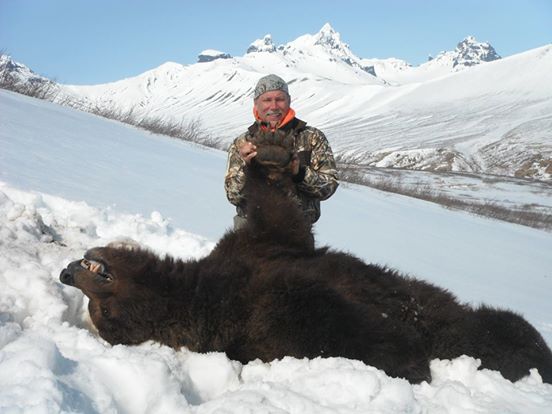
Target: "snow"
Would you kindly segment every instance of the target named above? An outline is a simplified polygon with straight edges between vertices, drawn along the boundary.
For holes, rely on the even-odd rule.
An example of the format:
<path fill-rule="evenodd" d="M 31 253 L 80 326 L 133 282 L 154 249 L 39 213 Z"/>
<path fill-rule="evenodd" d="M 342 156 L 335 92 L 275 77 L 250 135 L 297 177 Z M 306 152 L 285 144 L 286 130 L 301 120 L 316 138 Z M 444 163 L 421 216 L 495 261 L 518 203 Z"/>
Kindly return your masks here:
<path fill-rule="evenodd" d="M 484 62 L 492 57 L 492 45 L 467 37 L 454 50 L 440 54 L 435 59 L 415 67 L 399 59 L 369 59 L 357 57 L 328 23 L 318 33 L 304 35 L 276 48 L 271 35 L 255 41 L 244 56 L 162 70 L 152 70 L 130 79 L 103 85 L 85 86 L 61 86 L 63 93 L 94 106 L 133 108 L 138 116 L 161 115 L 176 122 L 192 117 L 201 121 L 201 125 L 224 143 L 228 143 L 243 130 L 242 119 L 250 119 L 252 103 L 251 91 L 260 77 L 269 73 L 277 73 L 289 82 L 292 105 L 302 119 L 323 130 L 332 142 L 335 153 L 352 155 L 354 161 L 373 166 L 378 165 L 377 154 L 388 148 L 394 148 L 387 161 L 392 164 L 394 157 L 408 151 L 416 154 L 417 161 L 407 167 L 413 169 L 425 169 L 434 164 L 449 170 L 531 178 L 547 181 L 552 179 L 549 168 L 552 151 L 548 132 L 552 127 L 552 46 L 548 45 L 491 62 Z M 447 164 L 451 153 L 456 154 L 454 162 Z M 369 73 L 372 66 L 377 76 Z"/>
<path fill-rule="evenodd" d="M 266 34 L 262 39 L 258 39 L 251 43 L 248 49 L 247 48 L 247 53 L 264 52 L 270 52 L 268 53 L 275 52 L 276 48 L 273 43 L 271 34 Z"/>
<path fill-rule="evenodd" d="M 208 56 L 217 57 L 217 56 L 225 54 L 224 52 L 218 50 L 212 49 L 206 49 L 201 52 L 200 55 L 204 55 Z"/>
<path fill-rule="evenodd" d="M 284 359 L 266 363 L 255 361 L 243 366 L 220 353 L 199 354 L 183 349 L 178 351 L 149 342 L 136 346 L 111 346 L 96 335 L 87 318 L 87 300 L 80 291 L 57 281 L 61 269 L 89 248 L 128 237 L 159 253 L 190 259 L 205 256 L 231 223 L 233 210 L 225 198 L 221 184 L 226 160 L 225 153 L 154 135 L 88 114 L 0 90 L 0 413 L 78 412 L 83 413 L 285 413 L 549 413 L 552 402 L 552 385 L 542 383 L 537 371 L 513 384 L 494 371 L 478 370 L 478 361 L 470 357 L 431 361 L 432 382 L 414 385 L 357 361 L 342 358 Z M 552 345 L 552 255 L 552 233 L 447 210 L 432 204 L 353 185 L 342 185 L 331 199 L 323 203 L 323 215 L 316 227 L 317 243 L 350 251 L 369 262 L 385 264 L 452 290 L 462 300 L 476 304 L 482 301 L 519 311 L 540 330 L 548 343 Z"/>

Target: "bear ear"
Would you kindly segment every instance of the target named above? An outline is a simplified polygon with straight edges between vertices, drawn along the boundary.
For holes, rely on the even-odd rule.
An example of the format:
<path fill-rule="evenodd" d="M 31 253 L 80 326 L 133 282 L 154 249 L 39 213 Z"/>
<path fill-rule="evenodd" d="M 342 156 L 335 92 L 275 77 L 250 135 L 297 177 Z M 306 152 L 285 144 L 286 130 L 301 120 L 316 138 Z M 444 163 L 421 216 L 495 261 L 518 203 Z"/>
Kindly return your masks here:
<path fill-rule="evenodd" d="M 120 248 L 128 250 L 139 250 L 142 246 L 136 241 L 130 238 L 126 237 L 122 237 L 114 240 L 109 243 L 106 247 L 117 249 L 121 249 Z"/>

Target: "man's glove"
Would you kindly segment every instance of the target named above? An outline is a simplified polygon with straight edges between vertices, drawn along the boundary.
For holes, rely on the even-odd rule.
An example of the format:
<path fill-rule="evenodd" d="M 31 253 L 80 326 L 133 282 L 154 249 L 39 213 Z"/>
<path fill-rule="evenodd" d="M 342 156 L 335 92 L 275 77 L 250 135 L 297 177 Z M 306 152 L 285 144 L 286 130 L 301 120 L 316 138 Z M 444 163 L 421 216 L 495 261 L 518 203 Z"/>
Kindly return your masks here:
<path fill-rule="evenodd" d="M 303 151 L 297 152 L 297 157 L 299 158 L 300 166 L 305 167 L 310 166 L 311 160 L 311 151 L 305 151 L 307 150 Z"/>
<path fill-rule="evenodd" d="M 306 168 L 310 165 L 311 157 L 311 151 L 301 151 L 294 154 L 294 158 L 292 159 L 292 163 L 294 162 L 298 163 L 298 169 L 296 166 L 297 172 L 293 175 L 293 180 L 296 184 L 302 182 L 305 176 L 306 172 Z"/>

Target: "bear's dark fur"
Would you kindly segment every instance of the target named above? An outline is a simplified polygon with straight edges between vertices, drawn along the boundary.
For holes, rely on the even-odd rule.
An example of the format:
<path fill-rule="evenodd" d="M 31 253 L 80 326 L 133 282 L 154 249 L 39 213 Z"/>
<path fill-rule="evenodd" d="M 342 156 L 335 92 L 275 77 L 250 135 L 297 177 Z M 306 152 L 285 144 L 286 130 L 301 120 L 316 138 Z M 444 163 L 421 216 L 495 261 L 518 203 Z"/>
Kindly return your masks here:
<path fill-rule="evenodd" d="M 285 163 L 274 168 L 260 159 L 247 170 L 248 224 L 240 230 L 227 232 L 210 254 L 203 259 L 186 261 L 159 257 L 147 250 L 112 246 L 90 249 L 83 260 L 72 262 L 60 275 L 62 282 L 79 288 L 90 298 L 89 313 L 100 335 L 111 344 L 137 344 L 151 339 L 175 348 L 184 346 L 195 352 L 225 351 L 229 358 L 245 363 L 258 358 L 269 361 L 287 356 L 313 358 L 318 356 L 354 358 L 381 369 L 391 376 L 403 377 L 415 383 L 430 379 L 429 361 L 434 358 L 454 358 L 464 354 L 481 359 L 481 367 L 500 371 L 504 377 L 514 381 L 528 374 L 530 368 L 537 368 L 545 382 L 552 383 L 552 353 L 541 336 L 527 321 L 513 312 L 486 307 L 474 309 L 460 303 L 447 291 L 420 280 L 402 276 L 391 270 L 363 262 L 352 255 L 314 246 L 310 224 L 288 193 L 293 190 L 294 184 Z"/>

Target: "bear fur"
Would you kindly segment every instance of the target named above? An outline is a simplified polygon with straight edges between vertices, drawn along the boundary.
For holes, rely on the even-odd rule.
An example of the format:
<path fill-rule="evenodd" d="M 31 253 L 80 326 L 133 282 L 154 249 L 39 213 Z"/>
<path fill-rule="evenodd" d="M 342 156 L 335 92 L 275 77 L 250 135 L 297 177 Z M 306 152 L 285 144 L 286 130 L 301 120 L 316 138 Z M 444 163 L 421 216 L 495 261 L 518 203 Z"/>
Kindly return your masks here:
<path fill-rule="evenodd" d="M 403 276 L 388 268 L 366 263 L 347 253 L 315 247 L 311 226 L 290 194 L 296 186 L 287 167 L 295 155 L 291 153 L 287 160 L 275 142 L 268 142 L 260 137 L 256 146 L 267 146 L 261 153 L 269 155 L 273 149 L 276 156 L 261 157 L 246 170 L 247 222 L 243 229 L 227 231 L 209 255 L 201 259 L 184 261 L 168 257 L 160 257 L 141 247 L 110 246 L 88 249 L 85 258 L 71 263 L 60 275 L 61 282 L 80 288 L 89 299 L 90 316 L 101 337 L 112 344 L 138 344 L 151 339 L 174 348 L 186 347 L 194 352 L 225 352 L 229 358 L 245 363 L 258 358 L 266 362 L 289 356 L 300 358 L 345 357 L 359 360 L 383 370 L 390 376 L 405 378 L 413 383 L 431 380 L 429 362 L 434 358 L 451 359 L 464 354 L 481 359 L 481 367 L 500 371 L 505 378 L 515 381 L 528 374 L 530 368 L 537 368 L 544 381 L 552 384 L 552 353 L 538 331 L 516 313 L 484 306 L 475 309 L 460 303 L 450 292 L 418 279 Z"/>

